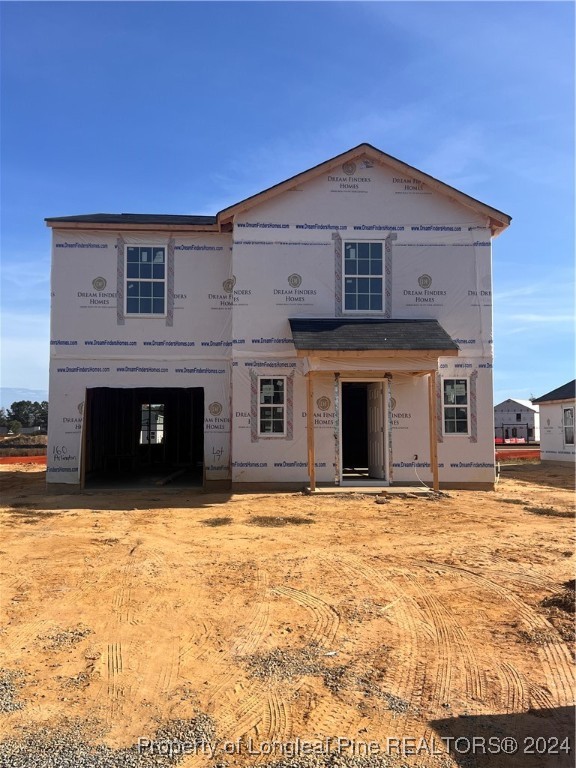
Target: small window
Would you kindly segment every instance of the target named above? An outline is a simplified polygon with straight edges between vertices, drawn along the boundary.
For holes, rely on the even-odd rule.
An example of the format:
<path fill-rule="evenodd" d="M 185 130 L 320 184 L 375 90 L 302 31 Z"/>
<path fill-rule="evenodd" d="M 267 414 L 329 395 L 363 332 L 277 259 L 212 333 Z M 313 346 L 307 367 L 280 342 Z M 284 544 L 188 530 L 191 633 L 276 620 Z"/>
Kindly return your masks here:
<path fill-rule="evenodd" d="M 141 421 L 140 444 L 145 445 L 158 444 L 163 443 L 164 437 L 164 404 L 154 404 L 144 403 L 141 407 Z"/>
<path fill-rule="evenodd" d="M 149 246 L 127 246 L 126 251 L 126 315 L 145 315 L 164 316 L 166 312 L 166 251 L 165 247 Z"/>
<path fill-rule="evenodd" d="M 516 415 L 516 421 L 519 422 L 521 421 L 522 415 L 522 414 L 517 412 Z"/>
<path fill-rule="evenodd" d="M 343 264 L 344 294 L 344 312 L 383 312 L 384 306 L 383 242 L 345 242 L 344 247 Z"/>
<path fill-rule="evenodd" d="M 258 436 L 284 436 L 286 432 L 286 377 L 265 378 L 261 376 L 258 387 L 259 396 L 258 415 Z"/>
<path fill-rule="evenodd" d="M 563 421 L 564 443 L 566 445 L 574 445 L 574 407 L 569 407 L 567 408 L 563 408 Z"/>
<path fill-rule="evenodd" d="M 468 390 L 468 379 L 443 379 L 443 408 L 444 434 L 469 434 L 469 413 Z"/>

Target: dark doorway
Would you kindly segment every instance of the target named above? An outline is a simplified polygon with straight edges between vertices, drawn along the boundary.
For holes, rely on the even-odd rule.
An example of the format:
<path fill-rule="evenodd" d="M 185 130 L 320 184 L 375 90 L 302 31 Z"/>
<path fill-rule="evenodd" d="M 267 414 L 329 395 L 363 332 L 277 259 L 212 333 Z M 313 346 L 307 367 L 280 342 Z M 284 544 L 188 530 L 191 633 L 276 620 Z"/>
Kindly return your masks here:
<path fill-rule="evenodd" d="M 385 383 L 381 380 L 373 380 L 366 382 L 342 382 L 342 401 L 341 405 L 342 423 L 342 481 L 350 483 L 358 482 L 364 484 L 378 484 L 386 481 L 385 418 Z"/>
<path fill-rule="evenodd" d="M 161 485 L 171 482 L 201 484 L 203 479 L 204 399 L 204 388 L 138 388 L 126 389 L 101 387 L 87 390 L 84 418 L 83 476 L 87 485 L 106 483 L 127 483 Z"/>
<path fill-rule="evenodd" d="M 342 382 L 342 448 L 343 476 L 347 478 L 364 476 L 368 478 L 368 397 L 367 382 Z"/>

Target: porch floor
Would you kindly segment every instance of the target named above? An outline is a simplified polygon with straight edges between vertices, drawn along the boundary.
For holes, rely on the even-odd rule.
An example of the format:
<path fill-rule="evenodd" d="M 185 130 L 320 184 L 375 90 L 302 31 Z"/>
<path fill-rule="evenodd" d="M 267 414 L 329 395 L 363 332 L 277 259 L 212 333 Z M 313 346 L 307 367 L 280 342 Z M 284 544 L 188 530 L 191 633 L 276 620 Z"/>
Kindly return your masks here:
<path fill-rule="evenodd" d="M 354 493 L 374 495 L 382 494 L 387 495 L 425 496 L 433 493 L 432 489 L 421 486 L 389 486 L 367 485 L 346 485 L 342 486 L 324 485 L 317 485 L 314 492 L 316 494 L 339 494 Z M 309 486 L 305 490 L 311 492 Z"/>

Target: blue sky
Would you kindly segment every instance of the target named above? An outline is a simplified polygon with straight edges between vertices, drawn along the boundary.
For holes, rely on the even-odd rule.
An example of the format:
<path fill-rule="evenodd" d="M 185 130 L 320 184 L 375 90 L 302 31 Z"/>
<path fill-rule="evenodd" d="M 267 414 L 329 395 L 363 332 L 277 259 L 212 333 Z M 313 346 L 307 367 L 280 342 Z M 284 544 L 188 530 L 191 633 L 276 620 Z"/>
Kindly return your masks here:
<path fill-rule="evenodd" d="M 224 207 L 365 141 L 513 216 L 512 226 L 494 242 L 495 336 L 495 400 L 542 395 L 574 377 L 574 4 L 567 2 L 374 2 L 370 3 L 2 2 L 1 182 L 2 212 L 2 387 L 47 388 L 50 236 L 43 217 L 95 212 L 214 213 Z"/>

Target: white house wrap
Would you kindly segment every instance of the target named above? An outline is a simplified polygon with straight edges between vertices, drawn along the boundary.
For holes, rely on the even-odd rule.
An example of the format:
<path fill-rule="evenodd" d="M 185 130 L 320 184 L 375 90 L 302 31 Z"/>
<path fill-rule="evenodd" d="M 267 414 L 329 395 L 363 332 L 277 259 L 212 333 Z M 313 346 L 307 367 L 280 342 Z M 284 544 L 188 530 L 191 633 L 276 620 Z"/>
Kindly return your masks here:
<path fill-rule="evenodd" d="M 541 460 L 571 464 L 576 461 L 575 438 L 576 380 L 573 380 L 532 401 L 534 405 L 540 409 L 540 446 Z"/>
<path fill-rule="evenodd" d="M 198 470 L 205 485 L 217 480 L 237 487 L 264 483 L 284 487 L 312 484 L 408 483 L 420 480 L 449 487 L 490 487 L 494 481 L 492 358 L 491 239 L 509 225 L 510 217 L 365 144 L 212 216 L 101 214 L 46 219 L 53 234 L 50 402 L 48 482 L 79 485 L 94 477 L 146 472 L 151 464 L 167 471 Z M 162 439 L 141 441 L 143 411 L 161 406 L 164 418 Z M 310 320 L 302 337 L 294 330 L 299 320 Z M 329 333 L 319 321 L 335 321 Z"/>

